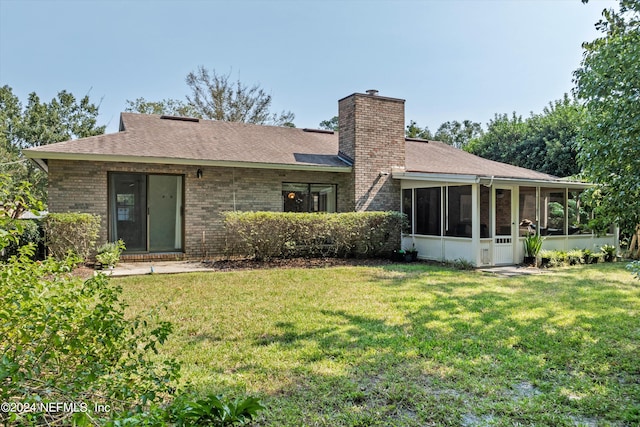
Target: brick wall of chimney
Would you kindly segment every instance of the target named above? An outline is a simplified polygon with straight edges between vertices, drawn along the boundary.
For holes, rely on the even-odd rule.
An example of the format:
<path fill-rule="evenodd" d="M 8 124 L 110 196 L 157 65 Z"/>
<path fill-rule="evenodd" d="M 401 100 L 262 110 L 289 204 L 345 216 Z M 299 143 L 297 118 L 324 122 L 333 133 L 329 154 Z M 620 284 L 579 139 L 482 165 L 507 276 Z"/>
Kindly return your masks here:
<path fill-rule="evenodd" d="M 405 161 L 404 116 L 404 100 L 369 94 L 361 94 L 357 93 L 339 100 L 339 146 L 340 152 L 354 161 L 350 187 L 346 189 L 352 197 L 353 204 L 352 209 L 358 211 L 400 210 L 400 181 L 392 179 L 391 173 L 394 168 L 404 168 Z"/>

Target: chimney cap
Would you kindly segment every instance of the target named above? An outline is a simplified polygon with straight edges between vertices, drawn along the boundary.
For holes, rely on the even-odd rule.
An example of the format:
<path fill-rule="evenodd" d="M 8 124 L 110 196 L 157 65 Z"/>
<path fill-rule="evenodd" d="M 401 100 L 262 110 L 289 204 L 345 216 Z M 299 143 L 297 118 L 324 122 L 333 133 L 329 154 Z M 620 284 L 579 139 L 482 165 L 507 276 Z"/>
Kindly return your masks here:
<path fill-rule="evenodd" d="M 374 96 L 378 95 L 379 91 L 375 89 L 370 89 L 365 92 L 369 95 Z"/>

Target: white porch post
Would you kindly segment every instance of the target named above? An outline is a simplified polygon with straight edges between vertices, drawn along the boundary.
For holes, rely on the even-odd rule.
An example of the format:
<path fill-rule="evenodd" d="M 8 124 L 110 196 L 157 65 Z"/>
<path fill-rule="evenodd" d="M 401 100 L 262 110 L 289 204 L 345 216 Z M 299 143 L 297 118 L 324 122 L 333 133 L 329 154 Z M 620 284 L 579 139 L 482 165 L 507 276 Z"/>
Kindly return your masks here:
<path fill-rule="evenodd" d="M 524 250 L 520 242 L 520 232 L 519 225 L 521 220 L 520 215 L 520 185 L 515 185 L 512 189 L 512 231 L 513 253 L 513 260 L 516 264 L 520 262 L 521 257 L 524 257 Z"/>
<path fill-rule="evenodd" d="M 471 241 L 472 247 L 472 253 L 474 257 L 474 261 L 475 266 L 480 266 L 482 262 L 481 254 L 480 239 L 480 187 L 479 189 L 480 184 L 476 183 L 472 185 L 472 204 L 471 202 L 472 210 L 472 237 Z"/>

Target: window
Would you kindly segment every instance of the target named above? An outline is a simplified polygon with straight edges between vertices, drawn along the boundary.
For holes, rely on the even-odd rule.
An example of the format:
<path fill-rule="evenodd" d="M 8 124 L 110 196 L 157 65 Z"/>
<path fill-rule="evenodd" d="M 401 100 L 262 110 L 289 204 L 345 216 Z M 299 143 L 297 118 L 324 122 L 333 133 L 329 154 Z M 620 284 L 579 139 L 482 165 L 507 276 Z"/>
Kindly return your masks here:
<path fill-rule="evenodd" d="M 564 189 L 556 189 L 542 188 L 540 191 L 541 215 L 540 235 L 565 235 L 565 193 Z"/>
<path fill-rule="evenodd" d="M 282 190 L 283 212 L 327 212 L 332 213 L 337 211 L 337 186 L 334 184 L 317 184 L 295 183 L 283 183 Z"/>
<path fill-rule="evenodd" d="M 536 233 L 537 225 L 536 188 L 532 187 L 520 187 L 519 192 L 519 217 L 520 221 L 519 228 L 519 234 L 521 237 Z"/>
<path fill-rule="evenodd" d="M 567 204 L 569 224 L 568 225 L 568 234 L 589 234 L 593 231 L 587 226 L 592 216 L 591 211 L 586 205 L 582 199 L 583 190 L 574 190 L 569 191 Z"/>
<path fill-rule="evenodd" d="M 490 238 L 490 229 L 489 227 L 491 215 L 491 188 L 483 185 L 480 185 L 480 238 Z"/>
<path fill-rule="evenodd" d="M 472 208 L 471 197 L 472 188 L 469 184 L 465 186 L 456 186 L 447 188 L 447 220 L 446 235 L 458 237 L 472 237 Z"/>
<path fill-rule="evenodd" d="M 441 236 L 441 225 L 442 211 L 441 194 L 442 192 L 441 187 L 435 187 L 431 188 L 421 188 L 415 189 L 415 234 Z"/>
<path fill-rule="evenodd" d="M 413 205 L 412 201 L 413 189 L 404 189 L 402 193 L 402 212 L 406 215 L 407 219 L 407 226 L 403 230 L 404 233 L 412 233 L 413 221 Z"/>

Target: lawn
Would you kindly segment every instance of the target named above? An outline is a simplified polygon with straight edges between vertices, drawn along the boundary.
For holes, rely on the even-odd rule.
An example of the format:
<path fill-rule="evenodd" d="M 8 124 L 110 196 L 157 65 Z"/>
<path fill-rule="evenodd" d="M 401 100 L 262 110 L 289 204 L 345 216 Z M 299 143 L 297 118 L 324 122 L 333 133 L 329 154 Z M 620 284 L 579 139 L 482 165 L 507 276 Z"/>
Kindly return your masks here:
<path fill-rule="evenodd" d="M 174 357 L 183 363 L 183 377 L 202 391 L 237 396 L 247 394 L 260 397 L 268 409 L 261 413 L 256 425 L 424 426 L 433 425 L 474 426 L 499 425 L 573 426 L 640 425 L 640 281 L 634 279 L 621 263 L 558 269 L 540 275 L 503 278 L 477 272 L 464 272 L 423 264 L 387 265 L 376 267 L 339 267 L 308 269 L 279 269 L 130 277 L 112 280 L 122 286 L 132 313 L 142 312 L 154 306 L 162 306 L 161 317 L 174 323 L 175 332 L 163 349 L 162 357 Z"/>

